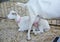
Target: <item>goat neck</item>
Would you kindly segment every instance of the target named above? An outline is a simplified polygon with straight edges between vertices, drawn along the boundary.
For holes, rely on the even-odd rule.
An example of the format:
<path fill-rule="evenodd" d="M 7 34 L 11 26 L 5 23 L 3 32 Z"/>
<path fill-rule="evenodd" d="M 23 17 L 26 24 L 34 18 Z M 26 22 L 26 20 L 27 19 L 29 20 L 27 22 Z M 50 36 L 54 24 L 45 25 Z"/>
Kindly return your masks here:
<path fill-rule="evenodd" d="M 17 15 L 15 19 L 16 22 L 19 23 L 20 23 L 21 17 L 17 14 Z"/>

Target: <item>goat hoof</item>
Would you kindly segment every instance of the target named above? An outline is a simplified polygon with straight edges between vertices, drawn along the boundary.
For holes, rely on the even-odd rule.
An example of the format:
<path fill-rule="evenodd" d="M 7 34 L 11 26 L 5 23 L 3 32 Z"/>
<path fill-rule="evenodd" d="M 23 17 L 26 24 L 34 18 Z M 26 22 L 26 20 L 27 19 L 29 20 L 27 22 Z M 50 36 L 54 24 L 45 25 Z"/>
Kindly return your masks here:
<path fill-rule="evenodd" d="M 18 31 L 21 31 L 19 28 Z"/>
<path fill-rule="evenodd" d="M 24 30 L 18 29 L 19 32 L 22 32 Z"/>
<path fill-rule="evenodd" d="M 38 34 L 34 32 L 33 34 L 36 36 Z"/>
<path fill-rule="evenodd" d="M 35 37 L 37 34 L 38 33 L 34 33 Z"/>
<path fill-rule="evenodd" d="M 30 38 L 26 38 L 27 41 L 30 41 L 32 39 Z"/>
<path fill-rule="evenodd" d="M 27 41 L 30 41 L 31 39 L 32 38 L 28 39 L 27 37 Z"/>

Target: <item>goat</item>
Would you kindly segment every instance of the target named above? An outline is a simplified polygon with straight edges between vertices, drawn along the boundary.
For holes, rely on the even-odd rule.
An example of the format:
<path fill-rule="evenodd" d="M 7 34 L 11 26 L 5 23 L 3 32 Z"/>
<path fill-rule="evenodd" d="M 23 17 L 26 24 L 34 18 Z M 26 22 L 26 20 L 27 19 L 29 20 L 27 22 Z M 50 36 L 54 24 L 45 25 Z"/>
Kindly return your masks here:
<path fill-rule="evenodd" d="M 16 3 L 16 5 L 24 7 L 26 6 L 29 12 L 29 15 L 31 24 L 29 26 L 30 29 L 27 31 L 29 32 L 28 35 L 29 35 L 28 39 L 30 39 L 30 35 L 31 27 L 34 21 L 38 14 L 40 17 L 40 18 L 47 19 L 55 19 L 53 18 L 57 19 L 60 18 L 60 1 L 58 0 L 29 0 L 28 2 L 24 4 L 25 3 L 18 3 L 20 2 Z"/>
<path fill-rule="evenodd" d="M 32 14 L 38 16 L 36 15 L 40 15 L 40 17 L 47 19 L 58 19 L 59 18 L 60 20 L 60 8 L 59 4 L 60 6 L 60 1 L 58 0 L 54 1 L 56 0 L 29 0 L 28 2 L 24 4 L 25 3 L 21 3 L 17 2 L 16 5 L 24 7 L 26 6 L 27 7 L 30 14 L 31 15 Z"/>
<path fill-rule="evenodd" d="M 18 15 L 16 11 L 10 11 L 10 12 L 7 16 L 8 19 L 14 19 L 17 23 L 19 28 L 18 31 L 23 31 L 28 30 L 27 38 L 28 37 L 27 39 L 30 40 L 31 39 L 30 36 L 30 30 L 29 32 L 30 29 L 34 31 L 32 32 L 36 35 L 38 34 L 36 33 L 40 33 L 46 31 L 47 31 L 51 28 L 50 27 L 47 20 L 41 19 L 39 17 L 39 16 L 36 17 L 34 22 L 32 23 L 33 20 L 30 21 L 30 17 L 28 16 L 24 16 L 22 17 Z M 39 29 L 39 31 L 37 30 L 36 32 L 36 29 Z M 29 28 L 30 25 L 31 28 Z M 40 21 L 38 20 L 40 19 Z M 33 16 L 33 18 L 34 18 L 34 17 Z M 33 28 L 32 29 L 32 27 L 33 27 Z"/>
<path fill-rule="evenodd" d="M 29 16 L 24 16 L 22 17 L 17 14 L 17 12 L 12 10 L 11 12 L 10 10 L 10 12 L 7 16 L 8 19 L 14 19 L 17 23 L 19 28 L 18 31 L 23 31 L 28 30 L 27 38 L 28 36 L 27 40 L 28 38 L 28 40 L 32 38 L 30 38 L 30 33 L 29 35 L 31 27 L 33 24 L 31 19 L 31 22 Z M 33 32 L 36 34 L 34 31 L 35 29 L 34 27 Z M 35 25 L 34 24 L 34 26 L 35 26 Z M 30 28 L 29 29 L 29 27 L 30 27 Z"/>

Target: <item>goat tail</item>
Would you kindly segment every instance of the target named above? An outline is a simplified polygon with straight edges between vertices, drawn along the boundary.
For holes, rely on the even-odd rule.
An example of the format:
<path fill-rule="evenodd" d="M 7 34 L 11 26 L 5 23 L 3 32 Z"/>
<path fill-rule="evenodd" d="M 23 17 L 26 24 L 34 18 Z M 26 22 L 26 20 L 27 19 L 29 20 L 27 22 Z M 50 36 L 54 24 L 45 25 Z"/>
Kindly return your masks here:
<path fill-rule="evenodd" d="M 15 4 L 18 6 L 25 7 L 26 5 L 26 4 L 18 2 Z"/>

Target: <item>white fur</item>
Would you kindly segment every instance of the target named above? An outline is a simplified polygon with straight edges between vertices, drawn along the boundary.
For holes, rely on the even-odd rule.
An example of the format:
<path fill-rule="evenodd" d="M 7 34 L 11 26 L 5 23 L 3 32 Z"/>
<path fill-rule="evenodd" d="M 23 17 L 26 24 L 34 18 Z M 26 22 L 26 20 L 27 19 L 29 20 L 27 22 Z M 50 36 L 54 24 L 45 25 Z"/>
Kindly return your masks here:
<path fill-rule="evenodd" d="M 7 15 L 8 19 L 15 19 L 16 22 L 19 22 L 17 21 L 21 18 L 20 22 L 16 24 L 18 24 L 19 29 L 17 30 L 19 31 L 23 31 L 28 30 L 27 37 L 28 40 L 32 39 L 30 38 L 30 34 L 31 28 L 33 24 L 33 20 L 30 20 L 32 19 L 28 16 L 26 16 L 20 17 L 17 13 L 18 12 L 11 10 L 13 11 L 9 11 L 11 12 Z M 12 13 L 16 13 L 15 15 L 12 15 Z M 34 17 L 33 16 L 33 18 L 34 18 Z"/>
<path fill-rule="evenodd" d="M 30 39 L 30 32 L 33 22 L 34 22 L 37 15 L 40 15 L 40 17 L 48 19 L 56 18 L 60 18 L 60 0 L 30 0 L 25 4 L 21 4 L 17 3 L 19 4 L 16 3 L 16 5 L 25 7 L 26 6 L 27 6 L 29 13 L 29 20 L 30 20 L 28 33 L 29 37 L 28 35 L 28 39 Z M 46 20 L 46 27 L 50 27 L 48 25 L 48 22 Z M 44 27 L 45 26 L 44 23 L 45 24 L 44 22 L 43 24 L 44 26 L 40 27 L 41 28 L 42 28 L 41 30 L 43 33 L 43 28 L 41 27 Z"/>
<path fill-rule="evenodd" d="M 50 30 L 50 27 L 48 21 L 43 19 L 40 19 L 39 26 L 39 28 L 41 32 L 48 31 Z"/>
<path fill-rule="evenodd" d="M 8 19 L 15 19 L 16 22 L 17 22 L 19 29 L 19 31 L 24 31 L 24 30 L 28 30 L 28 26 L 29 24 L 28 24 L 29 23 L 29 16 L 23 16 L 23 17 L 19 16 L 17 13 L 16 16 L 15 15 L 12 15 L 12 13 L 16 13 L 16 11 L 10 11 L 10 13 L 8 14 Z M 20 21 L 18 22 L 18 21 Z M 21 19 L 20 18 L 21 18 Z M 20 19 L 20 20 L 19 19 Z"/>
<path fill-rule="evenodd" d="M 36 17 L 37 18 L 33 17 L 33 19 L 30 20 L 30 17 L 29 16 L 23 16 L 23 17 L 19 16 L 16 11 L 10 11 L 10 12 L 7 17 L 8 17 L 8 19 L 15 19 L 16 22 L 18 22 L 17 24 L 18 24 L 18 27 L 19 27 L 18 31 L 25 31 L 25 30 L 28 30 L 27 38 L 28 37 L 27 39 L 30 40 L 31 38 L 30 38 L 30 32 L 32 28 L 34 33 L 36 35 L 36 34 L 44 31 L 44 29 L 48 31 L 50 28 L 49 24 L 49 25 L 47 20 L 44 20 L 44 19 L 40 19 L 40 21 L 39 21 L 39 17 Z M 39 22 L 39 27 L 38 27 L 40 29 L 40 31 L 38 31 L 36 33 L 35 28 L 37 28 L 37 27 L 34 27 L 34 28 L 31 27 L 33 26 L 34 22 Z M 15 15 L 12 15 L 12 13 L 16 13 Z M 20 18 L 20 22 L 18 22 Z M 34 19 L 35 18 L 35 19 Z M 34 21 L 33 21 L 34 20 Z"/>
<path fill-rule="evenodd" d="M 56 18 L 60 18 L 60 0 L 29 0 L 28 2 L 22 5 L 22 4 L 19 5 L 23 6 L 27 6 L 28 10 L 31 10 L 28 12 L 32 11 L 31 14 L 32 12 L 36 15 L 38 15 L 38 13 L 41 17 L 49 19 Z M 18 5 L 20 4 L 15 3 Z"/>

